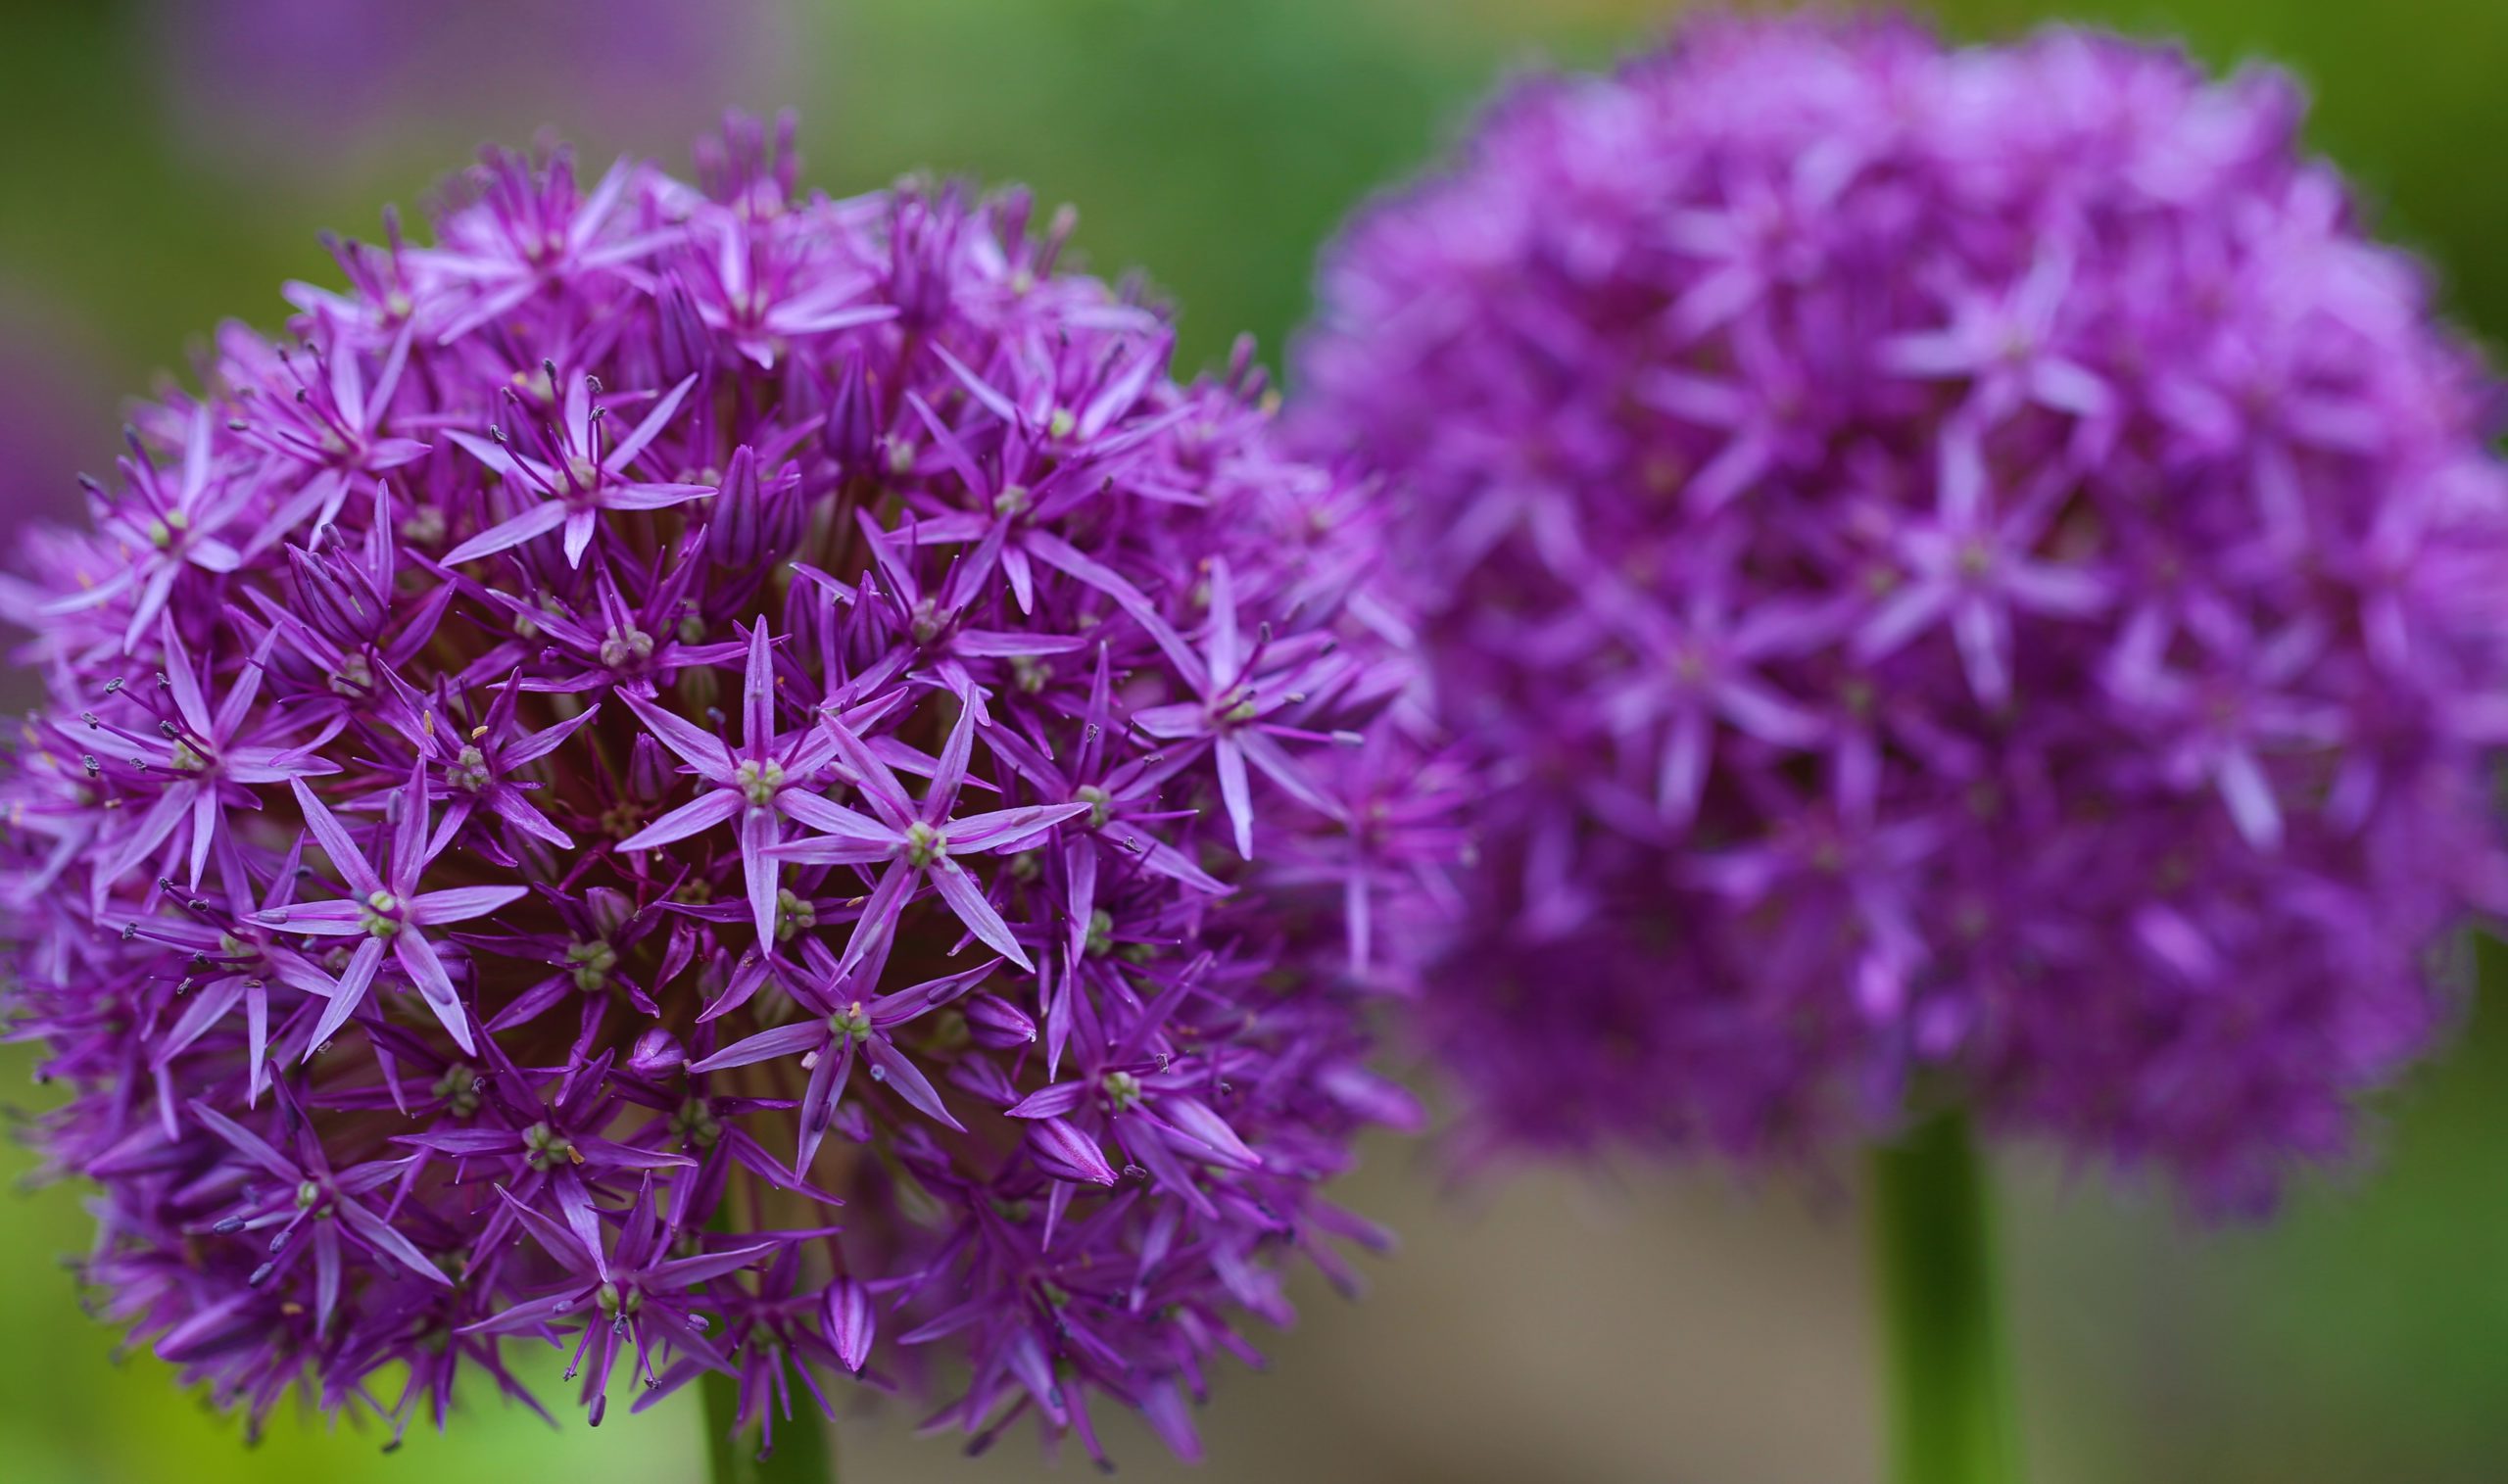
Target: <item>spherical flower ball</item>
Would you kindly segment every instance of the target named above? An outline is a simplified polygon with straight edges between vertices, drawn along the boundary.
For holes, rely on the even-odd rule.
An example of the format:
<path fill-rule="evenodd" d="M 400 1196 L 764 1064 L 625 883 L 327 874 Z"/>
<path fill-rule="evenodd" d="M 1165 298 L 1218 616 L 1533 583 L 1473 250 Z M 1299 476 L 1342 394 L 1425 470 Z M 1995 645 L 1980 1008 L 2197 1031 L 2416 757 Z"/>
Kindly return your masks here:
<path fill-rule="evenodd" d="M 560 1342 L 596 1423 L 614 1380 L 645 1406 L 710 1370 L 738 1377 L 745 1421 L 833 1403 L 844 1375 L 919 1394 L 977 1445 L 1026 1421 L 1094 1453 L 1105 1407 L 1136 1409 L 1181 1453 L 1216 1359 L 1254 1356 L 1246 1320 L 1286 1321 L 1282 1268 L 1381 1238 L 1321 1196 L 1363 1125 L 1411 1122 L 1408 1097 L 1367 1068 L 1373 913 L 1401 920 L 1427 857 L 1393 717 L 1411 679 L 1399 611 L 1371 589 L 1375 518 L 1355 484 L 1281 452 L 1251 358 L 1190 385 L 1169 375 L 1170 327 L 1140 296 L 1057 267 L 1069 222 L 1033 223 L 1026 199 L 909 185 L 845 201 L 798 191 L 787 138 L 739 124 L 704 152 L 701 187 L 630 163 L 580 184 L 568 160 L 493 155 L 450 191 L 433 245 L 339 246 L 343 289 L 293 286 L 288 341 L 224 328 L 199 381 L 139 409 L 118 479 L 89 486 L 93 529 L 40 535 L 1 598 L 50 697 L 15 734 L 0 787 L 13 1025 L 68 1098 L 34 1126 L 52 1173 L 93 1182 L 99 1231 L 81 1269 L 100 1313 L 257 1422 L 286 1396 L 442 1423 L 457 1394 L 523 1393 L 510 1346 Z"/>
<path fill-rule="evenodd" d="M 1702 24 L 1608 76 L 1530 80 L 1490 111 L 1452 168 L 1367 212 L 1328 258 L 1293 419 L 1309 446 L 1382 469 L 1440 706 L 1490 781 L 1469 910 L 1428 976 L 1427 1028 L 1477 1096 L 1483 1138 L 1556 1149 L 1618 1142 L 1737 1157 L 1817 1155 L 1951 1100 L 2098 1163 L 2163 1171 L 2207 1205 L 2262 1202 L 2291 1169 L 2351 1147 L 2359 1098 L 2427 1048 L 2455 1006 L 2442 960 L 2462 920 L 2504 899 L 2489 779 L 2508 721 L 2508 484 L 2492 452 L 2500 403 L 2468 347 L 2434 321 L 2418 266 L 2362 235 L 2339 176 L 2300 152 L 2297 91 L 2269 72 L 2213 82 L 2178 53 L 2059 29 L 2016 45 L 1954 50 L 1907 24 L 1800 20 Z"/>

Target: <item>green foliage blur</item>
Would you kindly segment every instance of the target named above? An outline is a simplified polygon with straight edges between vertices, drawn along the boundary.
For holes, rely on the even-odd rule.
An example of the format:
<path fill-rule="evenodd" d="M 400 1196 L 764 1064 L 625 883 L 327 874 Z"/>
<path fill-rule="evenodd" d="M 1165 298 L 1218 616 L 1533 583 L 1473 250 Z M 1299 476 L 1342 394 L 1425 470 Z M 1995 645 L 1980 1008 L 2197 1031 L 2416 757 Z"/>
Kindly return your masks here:
<path fill-rule="evenodd" d="M 1181 359 L 1198 365 L 1250 328 L 1274 359 L 1304 309 L 1315 250 L 1353 204 L 1430 158 L 1498 76 L 1545 58 L 1589 65 L 1647 38 L 1668 14 L 1634 0 L 792 0 L 777 72 L 736 103 L 801 108 L 809 178 L 834 190 L 871 187 L 911 168 L 1029 181 L 1045 203 L 1079 202 L 1085 259 L 1103 272 L 1140 263 L 1185 309 Z M 2012 1253 L 2035 1463 L 2045 1481 L 2481 1484 L 2508 1472 L 2508 1027 L 2469 1003 L 2470 1036 L 2394 1101 L 2377 1159 L 2300 1193 L 2274 1226 L 2218 1233 L 2194 1228 L 2157 1196 L 2013 1161 Z M 220 147 L 213 120 L 170 101 L 186 59 L 162 43 L 155 4 L 67 1 L 0 7 L 0 404 L 82 389 L 46 426 L 92 467 L 110 456 L 115 389 L 144 389 L 226 314 L 274 325 L 284 278 L 329 276 L 316 228 L 371 236 L 384 200 L 411 206 L 491 128 L 510 144 L 568 118 L 429 117 L 345 157 Z M 0 1477 L 20 1484 L 573 1477 L 678 1484 L 700 1467 L 694 1409 L 557 1431 L 481 1397 L 451 1433 L 384 1455 L 384 1434 L 281 1414 L 256 1449 L 145 1358 L 114 1363 L 115 1334 L 83 1317 L 62 1258 L 87 1239 L 76 1191 L 52 1187 L 0 1199 Z M 2215 65 L 2271 57 L 2298 72 L 2318 101 L 2313 137 L 2351 170 L 2374 220 L 2430 259 L 2446 304 L 2486 339 L 2508 334 L 2508 176 L 2493 160 L 2508 120 L 2508 4 L 2500 0 L 2076 0 L 2068 17 L 2183 38 Z M 1227 1378 L 1214 1416 L 1212 1480 L 1264 1477 L 1237 1438 L 1337 1420 L 1300 1471 L 1314 1478 L 1462 1478 L 1368 1432 L 1366 1400 L 1297 1391 L 1301 1357 L 1287 1345 L 1278 1379 Z M 977 1467 L 893 1415 L 872 1432 L 873 1478 L 1025 1477 L 1033 1468 L 1024 1436 Z M 1400 1205 L 1414 1257 L 1446 1243 L 1439 1196 L 1421 1163 L 1384 1150 L 1356 1204 Z M 1965 35 L 2007 35 L 2054 13 L 2043 0 L 1944 0 L 1944 23 Z M 1400 1258 L 1378 1301 L 1326 1322 L 1399 1356 L 1406 1340 Z M 9 471 L 0 500 L 66 506 L 72 469 Z M 40 1108 L 21 1047 L 0 1052 L 0 1099 Z M 576 135 L 595 160 L 628 144 L 684 165 L 684 144 Z M 1127 1471 L 1169 1477 L 1155 1447 L 1128 1433 Z M 1564 1478 L 1665 1476 L 1582 1470 L 1528 1430 Z M 1591 1428 L 1634 1430 L 1645 1459 L 1649 1418 L 1597 1414 Z M 1564 1226 L 1543 1260 L 1573 1267 L 1577 1238 Z M 1851 1214 L 1811 1216 L 1846 1234 L 1820 1251 L 1853 1250 Z M 1712 1184 L 1711 1200 L 1784 1203 Z M 1644 1284 L 1647 1272 L 1596 1272 L 1593 1283 Z M 2508 960 L 2485 951 L 2483 979 L 2500 981 Z M 12 1147 L 0 1170 L 18 1176 L 33 1162 Z M 566 1414 L 552 1364 L 542 1394 Z M 1498 1353 L 1444 1364 L 1505 1368 Z M 1472 1479 L 1526 1476 L 1489 1462 Z"/>

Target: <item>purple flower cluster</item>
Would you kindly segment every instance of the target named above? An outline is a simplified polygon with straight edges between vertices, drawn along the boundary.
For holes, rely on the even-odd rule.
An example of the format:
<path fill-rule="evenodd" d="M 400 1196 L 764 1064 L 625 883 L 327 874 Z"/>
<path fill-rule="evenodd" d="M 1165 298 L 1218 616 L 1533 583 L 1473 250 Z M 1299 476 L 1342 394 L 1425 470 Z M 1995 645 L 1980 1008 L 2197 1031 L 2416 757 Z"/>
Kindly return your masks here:
<path fill-rule="evenodd" d="M 433 245 L 337 246 L 346 291 L 292 286 L 291 343 L 222 330 L 193 394 L 142 407 L 117 481 L 89 485 L 93 530 L 42 532 L 0 598 L 50 692 L 0 766 L 0 879 L 16 1027 L 68 1096 L 35 1129 L 52 1170 L 101 1187 L 88 1279 L 100 1312 L 257 1421 L 287 1394 L 442 1422 L 461 1377 L 523 1397 L 500 1351 L 508 1336 L 563 1343 L 593 1420 L 622 1368 L 646 1405 L 710 1369 L 738 1375 L 746 1420 L 828 1403 L 833 1374 L 934 1395 L 933 1424 L 987 1442 L 1022 1415 L 1098 1454 L 1092 1406 L 1136 1408 L 1182 1454 L 1214 1357 L 1253 1355 L 1240 1319 L 1285 1320 L 1284 1258 L 1347 1278 L 1333 1244 L 1381 1238 L 1319 1195 L 1364 1125 L 1413 1122 L 1415 1105 L 1366 1067 L 1372 922 L 1417 899 L 1445 838 L 1396 709 L 1412 679 L 1398 614 L 1371 591 L 1372 516 L 1358 487 L 1278 452 L 1250 354 L 1214 381 L 1171 380 L 1169 326 L 1137 294 L 1056 269 L 1069 221 L 1037 227 L 1025 199 L 912 186 L 845 201 L 797 193 L 788 135 L 739 123 L 701 154 L 702 188 L 628 164 L 580 189 L 569 160 L 491 156 L 452 191 Z"/>
<path fill-rule="evenodd" d="M 2338 175 L 2298 152 L 2299 96 L 2270 72 L 2211 83 L 2183 56 L 2073 31 L 1959 51 L 1904 23 L 1710 22 L 1607 77 L 1534 79 L 1494 109 L 1451 170 L 1375 208 L 1327 260 L 1321 323 L 1302 346 L 1302 437 L 1388 471 L 1439 702 L 1494 779 L 1464 926 L 1430 979 L 1429 1027 L 1474 1090 L 1490 1138 L 1562 1148 L 1617 1140 L 1743 1158 L 1809 1153 L 1887 1129 L 1908 1107 L 1964 1098 L 1993 1125 L 2117 1165 L 2164 1168 L 2207 1205 L 2265 1201 L 2288 1167 L 2345 1149 L 2357 1099 L 2428 1043 L 2451 1004 L 2436 960 L 2466 914 L 2508 902 L 2487 780 L 2508 732 L 2508 480 L 2490 453 L 2499 402 L 2469 350 L 2434 323 L 2417 265 L 2362 237 Z"/>

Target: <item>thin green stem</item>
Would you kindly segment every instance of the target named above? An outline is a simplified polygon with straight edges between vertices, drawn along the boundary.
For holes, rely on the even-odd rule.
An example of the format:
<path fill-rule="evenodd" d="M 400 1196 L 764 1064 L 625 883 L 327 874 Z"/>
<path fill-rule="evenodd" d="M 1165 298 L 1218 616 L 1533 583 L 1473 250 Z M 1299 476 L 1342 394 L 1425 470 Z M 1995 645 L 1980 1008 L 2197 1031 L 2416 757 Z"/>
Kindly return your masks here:
<path fill-rule="evenodd" d="M 706 1374 L 702 1380 L 711 1484 L 835 1484 L 838 1478 L 834 1436 L 805 1393 L 799 1397 L 791 1419 L 776 1418 L 774 1453 L 760 1460 L 760 1432 L 739 1426 L 740 1382 L 733 1376 L 716 1370 Z"/>
<path fill-rule="evenodd" d="M 2022 1476 L 1995 1259 L 1988 1182 L 1964 1117 L 1954 1113 L 1934 1116 L 1874 1155 L 1873 1221 L 1887 1378 L 1891 1484 L 2017 1484 Z"/>

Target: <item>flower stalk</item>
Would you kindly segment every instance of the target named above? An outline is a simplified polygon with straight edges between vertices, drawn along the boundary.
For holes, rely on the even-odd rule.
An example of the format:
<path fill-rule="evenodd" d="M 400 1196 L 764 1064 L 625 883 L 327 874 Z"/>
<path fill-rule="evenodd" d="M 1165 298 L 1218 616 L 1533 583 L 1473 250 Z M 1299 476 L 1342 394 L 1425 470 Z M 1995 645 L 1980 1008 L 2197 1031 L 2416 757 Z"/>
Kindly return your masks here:
<path fill-rule="evenodd" d="M 1873 1155 L 1872 1221 L 1887 1399 L 1888 1479 L 1894 1484 L 2015 1484 L 2022 1477 L 2007 1349 L 2000 1298 L 1989 1183 L 1964 1113 L 1935 1114 Z"/>

